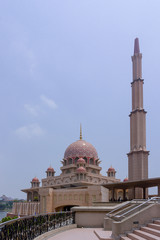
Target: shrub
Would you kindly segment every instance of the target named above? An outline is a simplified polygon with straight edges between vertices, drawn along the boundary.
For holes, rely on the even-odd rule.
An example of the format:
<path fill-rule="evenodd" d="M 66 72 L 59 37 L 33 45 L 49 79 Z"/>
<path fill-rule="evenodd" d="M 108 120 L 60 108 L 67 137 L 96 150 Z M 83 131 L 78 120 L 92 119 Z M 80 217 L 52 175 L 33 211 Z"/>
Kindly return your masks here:
<path fill-rule="evenodd" d="M 1 223 L 3 223 L 11 220 L 14 219 L 19 218 L 16 216 L 15 215 L 12 219 L 9 215 L 8 217 L 4 217 L 0 222 Z"/>

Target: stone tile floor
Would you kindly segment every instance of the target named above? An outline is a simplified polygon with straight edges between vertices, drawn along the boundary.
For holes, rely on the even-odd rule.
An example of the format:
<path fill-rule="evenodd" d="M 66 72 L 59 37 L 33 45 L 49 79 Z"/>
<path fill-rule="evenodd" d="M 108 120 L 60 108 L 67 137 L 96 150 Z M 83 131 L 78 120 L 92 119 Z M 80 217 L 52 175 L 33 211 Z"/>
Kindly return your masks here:
<path fill-rule="evenodd" d="M 49 240 L 99 240 L 99 239 L 96 235 L 94 231 L 98 232 L 102 237 L 103 235 L 102 239 L 110 239 L 111 232 L 107 231 L 104 232 L 102 228 L 76 228 L 74 229 L 73 229 L 61 232 L 49 238 L 46 239 Z"/>

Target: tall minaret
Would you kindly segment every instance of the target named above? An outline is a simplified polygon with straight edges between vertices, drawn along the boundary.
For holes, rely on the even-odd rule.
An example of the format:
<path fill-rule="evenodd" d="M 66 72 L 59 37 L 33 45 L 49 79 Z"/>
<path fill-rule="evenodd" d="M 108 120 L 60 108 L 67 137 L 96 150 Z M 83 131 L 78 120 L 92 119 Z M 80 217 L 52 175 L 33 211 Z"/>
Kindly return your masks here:
<path fill-rule="evenodd" d="M 144 81 L 142 78 L 142 55 L 140 52 L 139 43 L 139 39 L 137 38 L 135 39 L 134 48 L 134 55 L 132 56 L 133 76 L 133 80 L 131 84 L 132 90 L 132 110 L 129 116 L 130 116 L 130 151 L 128 154 L 128 173 L 129 181 L 145 179 L 149 178 L 148 177 L 148 159 L 149 151 L 146 150 L 146 112 L 143 108 L 143 85 Z M 142 196 L 142 191 L 140 190 L 136 190 L 136 198 L 141 198 Z"/>

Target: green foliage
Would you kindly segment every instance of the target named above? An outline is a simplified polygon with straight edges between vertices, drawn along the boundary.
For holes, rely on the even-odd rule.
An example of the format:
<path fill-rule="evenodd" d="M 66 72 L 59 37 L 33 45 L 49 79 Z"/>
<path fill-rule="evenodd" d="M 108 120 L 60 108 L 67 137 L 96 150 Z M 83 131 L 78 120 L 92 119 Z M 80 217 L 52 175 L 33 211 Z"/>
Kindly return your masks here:
<path fill-rule="evenodd" d="M 3 223 L 11 220 L 19 218 L 16 216 L 15 215 L 12 219 L 9 215 L 8 217 L 4 217 L 0 222 L 1 223 Z"/>
<path fill-rule="evenodd" d="M 6 206 L 5 205 L 4 203 L 0 203 L 0 210 L 4 210 Z"/>
<path fill-rule="evenodd" d="M 9 215 L 8 217 L 4 217 L 1 221 L 2 223 L 7 221 L 11 220 L 11 217 Z"/>
<path fill-rule="evenodd" d="M 4 202 L 0 202 L 0 210 L 11 209 L 13 205 L 13 201 L 2 201 Z"/>
<path fill-rule="evenodd" d="M 38 196 L 35 196 L 33 200 L 34 201 L 38 201 Z"/>

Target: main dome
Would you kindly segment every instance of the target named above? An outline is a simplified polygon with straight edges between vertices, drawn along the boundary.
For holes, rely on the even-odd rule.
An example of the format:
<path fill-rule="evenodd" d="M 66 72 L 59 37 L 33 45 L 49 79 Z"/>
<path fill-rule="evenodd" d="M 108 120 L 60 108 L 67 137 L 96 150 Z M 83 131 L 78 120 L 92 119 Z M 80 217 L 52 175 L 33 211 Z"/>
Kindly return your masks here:
<path fill-rule="evenodd" d="M 95 147 L 91 144 L 87 142 L 84 140 L 81 139 L 69 145 L 66 150 L 64 154 L 64 159 L 76 157 L 80 158 L 81 157 L 86 157 L 93 158 L 97 159 L 98 157 L 97 151 L 96 151 Z"/>

